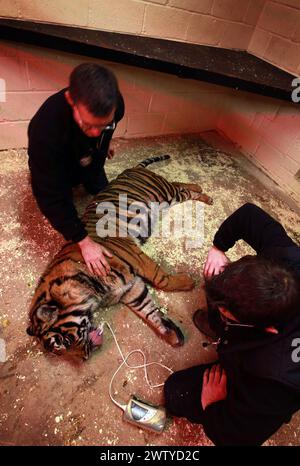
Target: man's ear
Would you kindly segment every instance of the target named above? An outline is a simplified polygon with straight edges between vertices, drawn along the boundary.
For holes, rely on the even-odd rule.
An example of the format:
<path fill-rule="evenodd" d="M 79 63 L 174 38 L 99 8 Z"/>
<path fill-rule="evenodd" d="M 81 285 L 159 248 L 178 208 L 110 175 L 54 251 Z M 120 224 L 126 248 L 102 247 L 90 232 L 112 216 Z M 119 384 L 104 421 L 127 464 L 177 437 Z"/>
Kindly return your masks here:
<path fill-rule="evenodd" d="M 59 310 L 57 306 L 54 305 L 44 304 L 37 309 L 37 317 L 42 321 L 46 323 L 51 321 L 51 323 L 55 322 L 57 319 Z"/>
<path fill-rule="evenodd" d="M 263 330 L 265 330 L 265 332 L 274 334 L 278 334 L 280 332 L 273 326 L 269 326 L 271 327 L 267 327 Z"/>
<path fill-rule="evenodd" d="M 219 309 L 219 310 L 223 315 L 225 317 L 233 321 L 239 322 L 238 321 L 232 314 L 229 310 L 224 307 L 220 306 Z"/>
<path fill-rule="evenodd" d="M 65 97 L 70 106 L 74 106 L 74 102 L 70 94 L 69 90 L 66 90 L 65 93 Z"/>

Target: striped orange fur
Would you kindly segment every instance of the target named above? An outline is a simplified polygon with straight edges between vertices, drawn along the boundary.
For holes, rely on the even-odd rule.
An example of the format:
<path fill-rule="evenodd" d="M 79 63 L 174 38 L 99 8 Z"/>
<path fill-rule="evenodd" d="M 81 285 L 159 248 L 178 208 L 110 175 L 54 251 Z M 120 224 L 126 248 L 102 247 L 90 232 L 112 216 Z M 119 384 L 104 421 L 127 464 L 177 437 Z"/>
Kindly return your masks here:
<path fill-rule="evenodd" d="M 150 163 L 168 158 L 170 156 L 159 156 L 142 162 L 134 168 L 125 170 L 102 191 L 97 195 L 87 207 L 83 217 L 89 236 L 112 252 L 113 256 L 109 261 L 111 269 L 110 273 L 105 277 L 92 276 L 88 271 L 77 244 L 70 242 L 66 243 L 50 263 L 39 281 L 31 304 L 29 316 L 30 324 L 27 330 L 28 334 L 37 337 L 45 349 L 56 354 L 74 353 L 87 360 L 95 346 L 89 335 L 95 328 L 93 322 L 93 313 L 103 307 L 121 302 L 125 304 L 142 319 L 160 336 L 172 346 L 182 345 L 184 340 L 182 332 L 176 324 L 164 314 L 153 301 L 146 285 L 148 283 L 158 289 L 166 291 L 180 291 L 193 289 L 194 283 L 188 274 L 170 274 L 148 256 L 142 252 L 137 241 L 144 241 L 152 232 L 146 231 L 143 237 L 137 238 L 133 230 L 133 236 L 121 237 L 117 234 L 113 237 L 100 238 L 97 234 L 96 225 L 103 214 L 97 214 L 97 206 L 104 202 L 114 204 L 119 222 L 128 225 L 130 218 L 119 211 L 119 194 L 126 194 L 128 202 L 138 202 L 145 205 L 141 216 L 142 222 L 149 214 L 149 202 L 182 202 L 191 199 L 211 204 L 212 200 L 195 184 L 171 183 L 161 176 L 154 173 L 145 168 Z"/>

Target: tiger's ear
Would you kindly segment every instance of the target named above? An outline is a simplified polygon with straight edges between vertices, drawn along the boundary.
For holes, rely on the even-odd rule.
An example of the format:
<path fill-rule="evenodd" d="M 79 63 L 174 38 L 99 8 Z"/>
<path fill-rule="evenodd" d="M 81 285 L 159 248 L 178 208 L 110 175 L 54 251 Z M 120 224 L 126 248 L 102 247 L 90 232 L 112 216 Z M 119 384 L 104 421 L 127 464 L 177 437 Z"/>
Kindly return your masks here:
<path fill-rule="evenodd" d="M 55 322 L 57 319 L 59 310 L 57 306 L 54 305 L 44 304 L 37 309 L 36 314 L 39 319 L 45 323 L 48 322 Z"/>

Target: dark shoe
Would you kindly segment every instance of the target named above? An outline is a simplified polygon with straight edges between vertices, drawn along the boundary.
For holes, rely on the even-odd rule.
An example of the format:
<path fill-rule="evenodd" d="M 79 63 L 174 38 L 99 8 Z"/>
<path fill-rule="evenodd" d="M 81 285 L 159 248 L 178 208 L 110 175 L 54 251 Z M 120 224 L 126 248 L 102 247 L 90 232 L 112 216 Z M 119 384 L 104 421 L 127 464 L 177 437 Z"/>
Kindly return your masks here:
<path fill-rule="evenodd" d="M 84 187 L 87 193 L 88 193 L 92 195 L 96 195 L 105 188 L 108 184 L 109 183 L 103 184 L 105 183 L 94 183 L 90 182 L 88 183 L 84 183 Z"/>
<path fill-rule="evenodd" d="M 215 333 L 211 328 L 208 321 L 208 314 L 207 310 L 199 309 L 194 313 L 193 317 L 193 321 L 195 326 L 197 327 L 200 332 L 209 337 L 213 339 L 217 337 Z"/>
<path fill-rule="evenodd" d="M 88 193 L 94 195 L 98 194 L 101 191 L 108 185 L 108 180 L 105 173 L 103 169 L 97 172 L 97 168 L 93 168 L 94 172 L 85 173 L 85 176 L 82 181 L 83 185 Z"/>
<path fill-rule="evenodd" d="M 101 188 L 97 186 L 85 186 L 85 189 L 87 193 L 94 196 L 98 194 L 101 190 Z"/>

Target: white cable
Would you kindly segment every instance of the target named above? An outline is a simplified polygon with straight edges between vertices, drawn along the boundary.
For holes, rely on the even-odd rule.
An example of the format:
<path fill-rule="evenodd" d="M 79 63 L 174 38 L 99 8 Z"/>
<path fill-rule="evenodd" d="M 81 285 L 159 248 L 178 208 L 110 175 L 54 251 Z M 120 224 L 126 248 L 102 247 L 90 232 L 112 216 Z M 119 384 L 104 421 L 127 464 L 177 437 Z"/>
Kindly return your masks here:
<path fill-rule="evenodd" d="M 149 380 L 147 371 L 147 367 L 153 365 L 157 365 L 167 370 L 171 373 L 173 373 L 173 370 L 166 366 L 158 362 L 154 362 L 146 363 L 146 357 L 143 351 L 139 349 L 133 350 L 124 357 L 124 356 L 118 342 L 114 332 L 110 325 L 107 321 L 102 321 L 102 329 L 104 324 L 106 324 L 111 332 L 123 361 L 112 376 L 109 387 L 109 394 L 111 399 L 117 406 L 123 410 L 125 409 L 126 405 L 122 405 L 115 400 L 112 395 L 112 384 L 115 377 L 124 364 L 128 367 L 132 369 L 144 368 L 145 377 L 148 385 L 151 388 L 156 388 L 164 385 L 163 383 L 152 385 Z M 143 364 L 139 365 L 130 365 L 127 361 L 132 354 L 137 353 L 143 355 Z"/>

